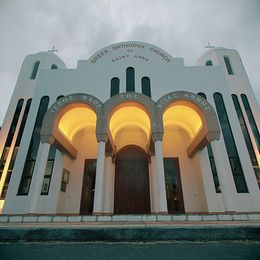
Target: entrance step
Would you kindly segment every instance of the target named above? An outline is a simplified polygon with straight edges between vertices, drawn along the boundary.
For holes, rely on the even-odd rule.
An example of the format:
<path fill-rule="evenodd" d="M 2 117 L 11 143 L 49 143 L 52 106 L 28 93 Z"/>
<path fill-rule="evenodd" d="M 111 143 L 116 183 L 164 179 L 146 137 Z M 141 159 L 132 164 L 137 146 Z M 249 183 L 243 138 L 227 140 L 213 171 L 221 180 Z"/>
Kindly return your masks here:
<path fill-rule="evenodd" d="M 173 222 L 177 223 L 180 222 L 184 223 L 197 222 L 211 222 L 240 221 L 244 222 L 249 221 L 260 221 L 260 213 L 248 213 L 244 214 L 191 214 L 169 215 L 105 215 L 101 215 L 97 216 L 91 215 L 86 216 L 66 215 L 0 215 L 0 224 L 9 223 L 79 223 L 108 222 L 115 223 L 120 222 L 124 222 L 128 223 L 132 222 L 137 223 L 145 223 L 150 222 L 150 223 Z"/>

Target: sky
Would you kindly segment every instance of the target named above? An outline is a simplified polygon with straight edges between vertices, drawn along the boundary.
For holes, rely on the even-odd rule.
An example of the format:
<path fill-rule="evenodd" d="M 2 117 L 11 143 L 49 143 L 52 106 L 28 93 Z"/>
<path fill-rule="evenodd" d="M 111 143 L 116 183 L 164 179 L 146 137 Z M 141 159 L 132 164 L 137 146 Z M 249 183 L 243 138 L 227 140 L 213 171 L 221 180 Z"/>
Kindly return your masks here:
<path fill-rule="evenodd" d="M 54 46 L 59 51 L 55 53 L 60 56 L 69 68 L 75 68 L 78 60 L 86 60 L 96 51 L 110 44 L 123 41 L 141 41 L 151 43 L 165 50 L 174 57 L 184 58 L 185 65 L 195 65 L 198 58 L 205 50 L 205 46 L 210 42 L 213 46 L 238 49 L 259 104 L 260 104 L 260 0 L 132 0 L 128 1 L 120 0 L 6 0 L 0 0 L 0 126 L 1 126 L 25 55 L 49 50 Z"/>

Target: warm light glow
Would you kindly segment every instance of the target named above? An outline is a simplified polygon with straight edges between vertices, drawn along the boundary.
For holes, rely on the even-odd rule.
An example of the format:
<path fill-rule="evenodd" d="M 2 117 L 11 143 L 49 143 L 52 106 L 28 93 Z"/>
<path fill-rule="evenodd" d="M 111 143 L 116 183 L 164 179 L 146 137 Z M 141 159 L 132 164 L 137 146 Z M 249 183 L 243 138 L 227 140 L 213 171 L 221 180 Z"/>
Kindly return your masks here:
<path fill-rule="evenodd" d="M 61 132 L 71 141 L 72 141 L 74 135 L 79 131 L 84 128 L 84 129 L 95 128 L 97 119 L 95 112 L 90 109 L 86 107 L 78 107 L 70 110 L 63 115 L 59 122 L 58 127 Z"/>
<path fill-rule="evenodd" d="M 174 126 L 172 125 L 178 126 L 186 130 L 189 134 L 191 138 L 193 138 L 201 127 L 202 127 L 202 121 L 200 117 L 197 112 L 187 106 L 181 105 L 173 105 L 166 110 L 163 115 L 163 120 L 164 128 Z"/>
<path fill-rule="evenodd" d="M 118 109 L 118 110 L 114 112 L 110 120 L 109 126 L 111 134 L 115 144 L 119 147 L 118 148 L 128 144 L 135 144 L 140 146 L 144 148 L 147 144 L 149 138 L 150 132 L 150 120 L 147 114 L 140 108 L 133 105 L 122 107 Z"/>
<path fill-rule="evenodd" d="M 1 215 L 4 204 L 5 200 L 0 200 L 0 213 Z"/>

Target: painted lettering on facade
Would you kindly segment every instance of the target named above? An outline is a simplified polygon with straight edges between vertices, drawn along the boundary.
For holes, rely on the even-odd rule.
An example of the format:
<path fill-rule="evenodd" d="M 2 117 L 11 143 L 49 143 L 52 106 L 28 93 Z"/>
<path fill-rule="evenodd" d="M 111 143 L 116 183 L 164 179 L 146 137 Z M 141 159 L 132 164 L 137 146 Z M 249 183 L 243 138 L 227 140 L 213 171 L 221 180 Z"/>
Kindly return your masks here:
<path fill-rule="evenodd" d="M 127 93 L 123 94 L 120 94 L 120 98 L 124 100 L 125 99 L 137 99 L 140 95 L 137 93 Z"/>
<path fill-rule="evenodd" d="M 175 100 L 179 100 L 184 99 L 182 100 L 192 101 L 192 102 L 197 104 L 201 107 L 206 111 L 211 110 L 212 108 L 208 102 L 204 99 L 198 95 L 188 92 L 174 92 L 176 93 L 171 93 L 164 96 L 158 100 L 157 105 L 159 109 L 163 109 L 173 101 Z"/>
<path fill-rule="evenodd" d="M 118 44 L 113 46 L 107 47 L 108 48 L 102 50 L 90 58 L 90 62 L 93 64 L 107 56 L 107 54 L 111 54 L 112 56 L 110 59 L 111 62 L 116 62 L 131 58 L 138 59 L 139 61 L 143 61 L 148 62 L 150 59 L 152 54 L 160 58 L 165 62 L 168 63 L 172 61 L 172 59 L 167 53 L 160 49 L 150 45 L 146 44 L 129 42 L 126 43 Z"/>
<path fill-rule="evenodd" d="M 99 110 L 102 108 L 102 104 L 99 100 L 94 97 L 90 95 L 83 94 L 81 95 L 70 95 L 62 98 L 57 101 L 51 106 L 49 111 L 53 113 L 57 112 L 61 108 L 70 103 L 77 102 L 85 103 L 93 107 L 97 110 Z"/>

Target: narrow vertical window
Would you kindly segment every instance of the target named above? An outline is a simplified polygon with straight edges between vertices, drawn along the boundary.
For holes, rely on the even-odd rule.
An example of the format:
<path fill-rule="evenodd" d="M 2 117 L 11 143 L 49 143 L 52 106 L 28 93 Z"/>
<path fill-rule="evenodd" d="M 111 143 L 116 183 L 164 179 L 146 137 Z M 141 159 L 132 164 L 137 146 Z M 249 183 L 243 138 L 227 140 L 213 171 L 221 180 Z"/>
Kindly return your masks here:
<path fill-rule="evenodd" d="M 3 199 L 7 196 L 6 195 L 13 170 L 14 165 L 16 160 L 17 155 L 19 150 L 20 144 L 24 129 L 27 119 L 31 103 L 31 99 L 28 99 L 23 116 L 15 144 L 15 145 L 11 158 L 4 184 L 1 194 L 1 199 Z"/>
<path fill-rule="evenodd" d="M 207 60 L 205 63 L 206 66 L 213 66 L 213 64 L 211 60 Z"/>
<path fill-rule="evenodd" d="M 220 93 L 214 93 L 214 95 L 213 95 L 216 107 L 219 120 L 222 131 L 227 152 L 235 184 L 237 192 L 240 193 L 248 193 L 248 189 L 245 180 L 240 160 L 237 150 L 235 142 L 231 128 L 226 110 L 222 96 Z"/>
<path fill-rule="evenodd" d="M 126 92 L 134 92 L 135 90 L 135 73 L 134 68 L 130 67 L 128 69 L 127 67 L 126 74 Z"/>
<path fill-rule="evenodd" d="M 215 190 L 217 193 L 221 193 L 219 181 L 217 171 L 214 157 L 211 144 L 209 143 L 207 146 L 208 156 L 211 168 L 213 180 L 214 182 Z M 199 95 L 205 99 L 207 99 L 205 94 L 203 93 L 198 93 L 198 95 Z"/>
<path fill-rule="evenodd" d="M 49 190 L 52 176 L 53 169 L 55 158 L 56 153 L 56 149 L 54 145 L 52 144 L 49 151 L 48 158 L 45 170 L 44 179 L 42 184 L 41 195 L 47 195 L 49 194 Z M 61 95 L 57 97 L 56 101 L 65 96 Z"/>
<path fill-rule="evenodd" d="M 38 60 L 34 65 L 33 70 L 31 75 L 31 79 L 35 79 L 37 75 L 38 70 L 40 63 Z"/>
<path fill-rule="evenodd" d="M 148 77 L 143 77 L 141 81 L 142 85 L 142 93 L 147 96 L 150 97 L 151 97 L 151 93 L 150 80 Z"/>
<path fill-rule="evenodd" d="M 33 131 L 32 135 L 28 152 L 26 158 L 25 164 L 23 170 L 21 181 L 19 186 L 18 195 L 28 195 L 32 177 L 35 164 L 38 151 L 40 143 L 40 131 L 45 113 L 47 112 L 49 101 L 49 97 L 45 96 L 41 100 L 38 111 Z"/>
<path fill-rule="evenodd" d="M 115 77 L 111 79 L 111 86 L 110 97 L 111 97 L 115 95 L 119 94 L 119 85 L 120 83 L 119 78 Z"/>
<path fill-rule="evenodd" d="M 14 135 L 17 125 L 19 119 L 23 104 L 24 100 L 22 99 L 20 99 L 17 104 L 9 130 L 6 141 L 4 147 L 1 157 L 0 162 L 0 180 L 6 163 L 7 157 L 9 153 L 10 148 Z"/>
<path fill-rule="evenodd" d="M 236 111 L 240 125 L 245 141 L 250 158 L 253 169 L 254 170 L 257 182 L 260 189 L 260 171 L 258 163 L 254 150 L 250 137 L 246 124 L 244 118 L 239 102 L 237 96 L 233 94 L 232 97 L 233 101 Z"/>
<path fill-rule="evenodd" d="M 229 75 L 233 75 L 234 74 L 231 66 L 229 58 L 225 56 L 224 59 L 227 70 Z"/>
<path fill-rule="evenodd" d="M 51 69 L 58 69 L 58 66 L 56 64 L 52 64 L 51 67 Z"/>
<path fill-rule="evenodd" d="M 258 149 L 259 153 L 260 151 L 260 137 L 259 133 L 251 108 L 246 95 L 244 94 L 242 94 L 241 97 L 243 103 L 248 119 L 249 123 L 253 133 Z"/>

